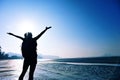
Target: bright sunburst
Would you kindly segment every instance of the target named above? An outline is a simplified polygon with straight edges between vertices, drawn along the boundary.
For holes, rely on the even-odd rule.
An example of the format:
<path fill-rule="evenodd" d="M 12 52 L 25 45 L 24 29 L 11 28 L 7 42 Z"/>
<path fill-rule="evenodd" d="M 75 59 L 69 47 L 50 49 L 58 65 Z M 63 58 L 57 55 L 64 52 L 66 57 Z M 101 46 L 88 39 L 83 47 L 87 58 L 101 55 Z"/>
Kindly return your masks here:
<path fill-rule="evenodd" d="M 24 19 L 17 22 L 18 23 L 17 26 L 18 31 L 22 33 L 29 32 L 35 32 L 35 28 L 36 24 L 34 20 L 26 19 Z"/>

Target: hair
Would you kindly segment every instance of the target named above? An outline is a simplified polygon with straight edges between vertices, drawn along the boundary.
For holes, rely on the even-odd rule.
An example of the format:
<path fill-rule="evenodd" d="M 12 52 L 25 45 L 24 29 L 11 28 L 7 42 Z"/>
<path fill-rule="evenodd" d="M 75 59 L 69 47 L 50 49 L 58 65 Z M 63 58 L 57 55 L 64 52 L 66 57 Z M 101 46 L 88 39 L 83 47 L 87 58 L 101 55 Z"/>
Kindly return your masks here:
<path fill-rule="evenodd" d="M 32 38 L 32 33 L 30 32 L 28 32 L 24 34 L 24 37 L 27 38 Z"/>

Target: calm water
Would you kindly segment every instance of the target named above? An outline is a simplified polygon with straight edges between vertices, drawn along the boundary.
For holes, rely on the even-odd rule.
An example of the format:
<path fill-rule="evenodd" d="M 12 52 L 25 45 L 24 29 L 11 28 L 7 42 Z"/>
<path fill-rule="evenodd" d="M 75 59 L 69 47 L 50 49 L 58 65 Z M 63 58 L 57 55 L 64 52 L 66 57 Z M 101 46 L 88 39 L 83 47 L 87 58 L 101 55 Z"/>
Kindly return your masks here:
<path fill-rule="evenodd" d="M 119 73 L 120 69 L 120 64 L 105 64 L 93 63 L 95 64 L 91 63 L 74 63 L 58 62 L 54 62 L 45 60 L 41 59 L 43 60 L 38 60 L 38 63 L 35 71 L 34 78 L 35 76 L 35 80 L 119 80 L 120 72 Z M 22 70 L 22 68 L 23 60 L 1 60 L 0 63 L 0 80 L 18 80 L 18 78 Z M 29 70 L 25 76 L 25 79 L 23 80 L 27 80 L 28 78 L 28 74 Z"/>

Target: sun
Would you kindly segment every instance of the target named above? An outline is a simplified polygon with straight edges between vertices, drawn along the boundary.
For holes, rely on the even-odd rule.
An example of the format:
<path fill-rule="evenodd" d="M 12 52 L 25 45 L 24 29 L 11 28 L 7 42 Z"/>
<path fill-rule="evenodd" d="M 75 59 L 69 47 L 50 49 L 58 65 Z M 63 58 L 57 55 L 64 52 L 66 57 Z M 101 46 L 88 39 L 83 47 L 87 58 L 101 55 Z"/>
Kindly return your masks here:
<path fill-rule="evenodd" d="M 17 22 L 17 26 L 16 26 L 19 32 L 23 33 L 30 32 L 35 32 L 35 27 L 36 25 L 34 20 L 27 19 L 23 19 Z"/>

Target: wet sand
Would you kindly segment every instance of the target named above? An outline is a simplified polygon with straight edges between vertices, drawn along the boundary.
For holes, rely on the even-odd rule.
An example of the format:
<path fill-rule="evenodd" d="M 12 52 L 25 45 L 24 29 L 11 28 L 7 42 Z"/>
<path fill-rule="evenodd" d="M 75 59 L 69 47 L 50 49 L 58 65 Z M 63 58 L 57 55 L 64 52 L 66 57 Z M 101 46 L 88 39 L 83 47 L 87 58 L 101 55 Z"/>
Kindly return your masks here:
<path fill-rule="evenodd" d="M 91 64 L 93 65 L 89 64 L 79 64 L 63 62 L 59 62 L 45 61 L 41 61 L 39 60 L 36 68 L 34 76 L 34 80 L 119 80 L 120 78 L 119 79 L 120 73 L 120 66 L 114 65 L 99 65 L 95 64 L 97 65 Z M 1 60 L 0 63 L 0 80 L 18 80 L 18 78 L 22 70 L 22 61 L 24 60 Z M 27 80 L 28 79 L 28 75 L 29 71 L 28 71 L 25 76 L 24 80 Z"/>

